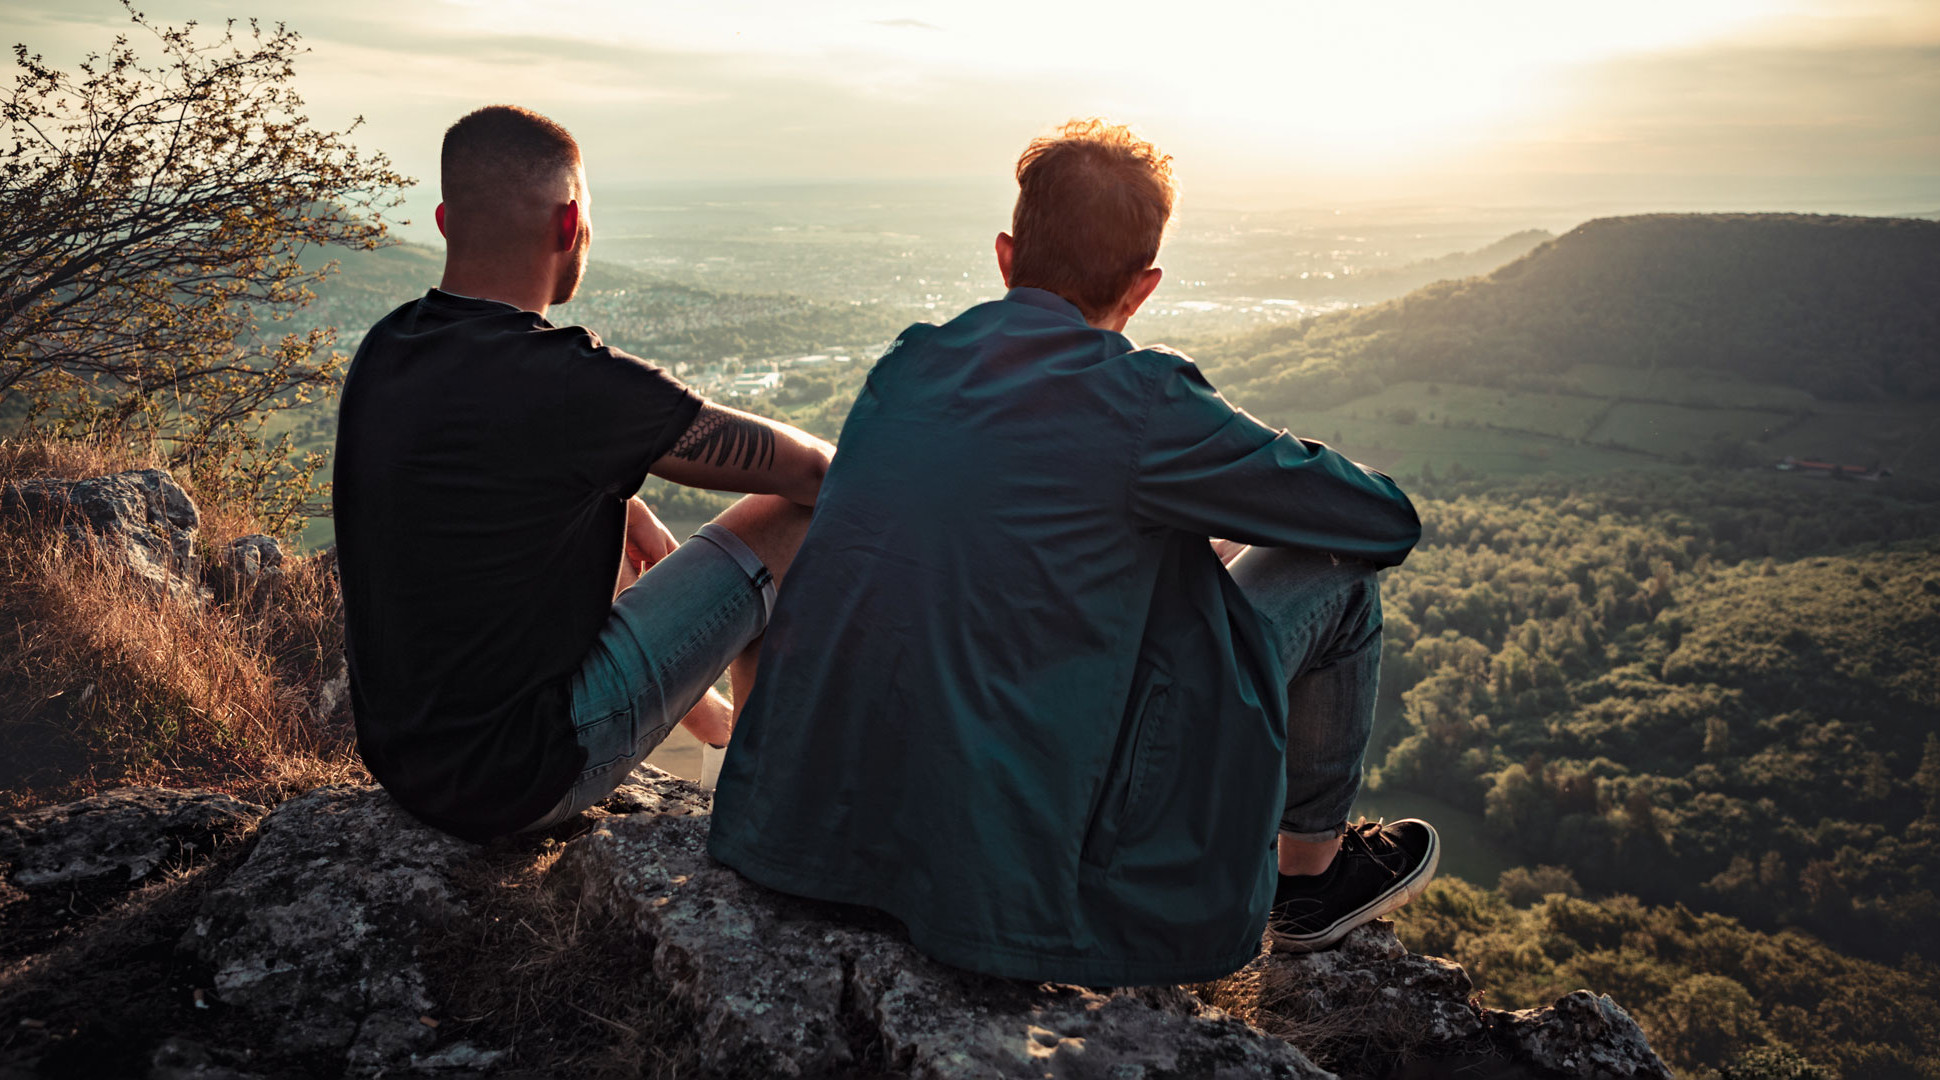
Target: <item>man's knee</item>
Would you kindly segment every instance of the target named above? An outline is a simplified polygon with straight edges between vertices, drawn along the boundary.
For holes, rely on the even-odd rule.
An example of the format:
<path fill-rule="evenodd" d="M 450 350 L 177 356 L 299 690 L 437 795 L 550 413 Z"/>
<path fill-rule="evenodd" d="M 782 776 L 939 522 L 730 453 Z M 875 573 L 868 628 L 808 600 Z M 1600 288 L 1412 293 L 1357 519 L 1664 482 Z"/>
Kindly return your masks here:
<path fill-rule="evenodd" d="M 714 521 L 735 534 L 761 561 L 778 581 L 784 578 L 795 554 L 804 539 L 812 514 L 811 509 L 772 495 L 749 495 L 738 501 Z"/>
<path fill-rule="evenodd" d="M 1383 621 L 1377 567 L 1363 560 L 1314 551 L 1252 547 L 1232 563 L 1228 570 L 1252 603 L 1275 623 L 1300 638 L 1310 633 L 1332 642 L 1325 650 L 1330 655 L 1354 651 L 1372 644 L 1376 649 Z"/>
<path fill-rule="evenodd" d="M 1260 591 L 1327 594 L 1343 594 L 1358 602 L 1371 602 L 1378 614 L 1379 595 L 1377 567 L 1364 560 L 1329 553 L 1296 549 L 1252 546 L 1228 567 L 1234 579 L 1247 592 Z"/>

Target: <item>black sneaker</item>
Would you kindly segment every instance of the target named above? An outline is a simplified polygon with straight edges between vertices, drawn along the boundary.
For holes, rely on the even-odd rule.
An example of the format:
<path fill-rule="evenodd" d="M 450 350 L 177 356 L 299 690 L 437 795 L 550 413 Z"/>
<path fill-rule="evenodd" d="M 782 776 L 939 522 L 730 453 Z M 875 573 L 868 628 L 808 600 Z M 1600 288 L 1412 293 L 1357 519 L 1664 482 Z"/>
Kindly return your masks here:
<path fill-rule="evenodd" d="M 1340 851 L 1326 872 L 1309 877 L 1281 875 L 1269 921 L 1275 948 L 1298 952 L 1319 951 L 1333 946 L 1355 928 L 1398 909 L 1422 893 L 1436 871 L 1439 855 L 1439 836 L 1429 823 L 1413 818 L 1385 824 L 1365 821 L 1348 829 L 1342 838 Z"/>

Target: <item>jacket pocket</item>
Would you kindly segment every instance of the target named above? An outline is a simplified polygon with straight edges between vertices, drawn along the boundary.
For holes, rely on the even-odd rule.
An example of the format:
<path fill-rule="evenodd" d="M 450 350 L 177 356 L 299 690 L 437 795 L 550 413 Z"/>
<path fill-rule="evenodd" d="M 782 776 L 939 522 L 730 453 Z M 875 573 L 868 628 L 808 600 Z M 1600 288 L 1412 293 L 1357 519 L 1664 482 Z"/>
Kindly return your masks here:
<path fill-rule="evenodd" d="M 1170 678 L 1154 669 L 1140 685 L 1113 751 L 1109 773 L 1092 810 L 1080 852 L 1081 862 L 1102 869 L 1109 866 L 1121 836 L 1128 823 L 1137 819 L 1140 804 L 1150 786 L 1150 778 L 1160 763 L 1155 760 L 1154 743 L 1161 741 L 1169 698 Z"/>

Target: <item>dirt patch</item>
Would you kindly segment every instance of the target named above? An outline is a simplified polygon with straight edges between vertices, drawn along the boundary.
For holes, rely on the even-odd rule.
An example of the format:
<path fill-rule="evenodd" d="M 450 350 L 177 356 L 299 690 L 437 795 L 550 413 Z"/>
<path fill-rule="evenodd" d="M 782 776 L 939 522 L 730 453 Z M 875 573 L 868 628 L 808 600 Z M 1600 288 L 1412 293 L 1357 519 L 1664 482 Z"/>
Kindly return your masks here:
<path fill-rule="evenodd" d="M 567 840 L 592 826 L 588 816 L 541 837 L 513 837 L 488 845 L 483 858 L 454 880 L 470 916 L 426 950 L 425 967 L 437 1008 L 440 1041 L 462 1041 L 508 1052 L 495 1076 L 671 1079 L 695 1072 L 700 1062 L 694 1019 L 651 974 L 651 947 L 629 928 L 582 910 L 577 894 L 548 879 L 548 873 Z"/>
<path fill-rule="evenodd" d="M 40 898 L 25 899 L 0 909 L 0 930 L 11 947 L 0 969 L 0 1064 L 50 1077 L 91 1078 L 145 1075 L 155 1047 L 168 1036 L 181 1036 L 215 1047 L 249 1045 L 247 1023 L 223 1010 L 209 990 L 209 973 L 176 948 L 203 895 L 225 869 L 213 863 L 148 885 L 101 909 L 78 893 L 71 907 L 52 912 Z M 247 1051 L 218 1056 L 241 1068 L 250 1064 Z M 295 1070 L 281 1075 L 309 1076 Z"/>

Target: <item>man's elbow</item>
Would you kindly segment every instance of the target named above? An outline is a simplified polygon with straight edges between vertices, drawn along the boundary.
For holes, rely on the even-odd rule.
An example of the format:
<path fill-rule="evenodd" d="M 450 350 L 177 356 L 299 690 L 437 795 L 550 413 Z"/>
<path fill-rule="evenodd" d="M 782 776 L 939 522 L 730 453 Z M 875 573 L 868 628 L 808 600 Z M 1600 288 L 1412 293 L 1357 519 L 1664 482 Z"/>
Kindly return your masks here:
<path fill-rule="evenodd" d="M 1393 512 L 1382 566 L 1399 566 L 1418 544 L 1423 534 L 1422 526 L 1418 513 L 1410 500 L 1403 496 Z"/>
<path fill-rule="evenodd" d="M 803 444 L 799 453 L 794 456 L 788 488 L 783 494 L 792 501 L 804 506 L 815 506 L 835 448 L 824 441 L 812 438 Z"/>

